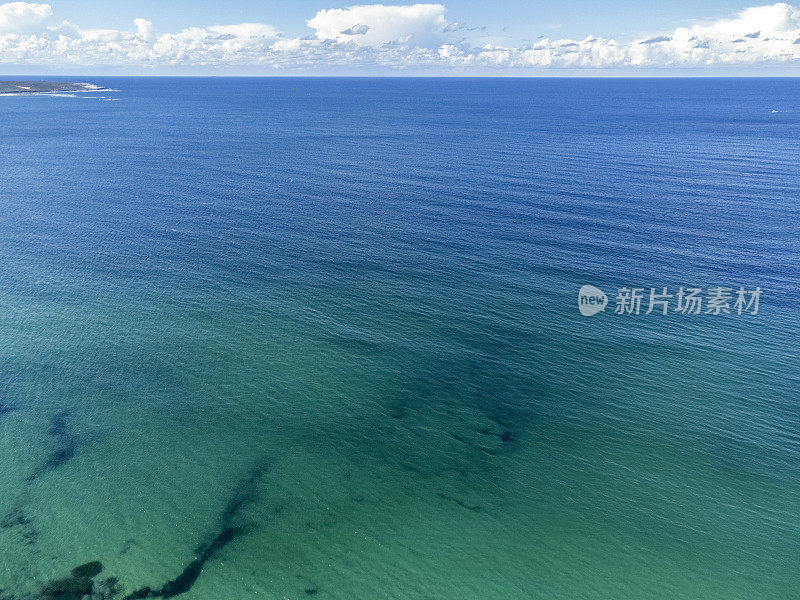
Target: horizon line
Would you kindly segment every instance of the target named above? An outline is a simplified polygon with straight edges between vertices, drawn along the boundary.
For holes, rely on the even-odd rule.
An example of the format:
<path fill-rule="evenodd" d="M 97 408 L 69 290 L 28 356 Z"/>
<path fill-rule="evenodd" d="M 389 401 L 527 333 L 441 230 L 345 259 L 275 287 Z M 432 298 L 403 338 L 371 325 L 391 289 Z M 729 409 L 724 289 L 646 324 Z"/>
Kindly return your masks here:
<path fill-rule="evenodd" d="M 43 74 L 0 74 L 0 80 L 13 80 L 18 77 L 65 78 L 91 77 L 126 78 L 176 78 L 287 79 L 291 78 L 344 79 L 504 79 L 746 79 L 800 79 L 800 74 L 785 75 L 779 74 L 743 74 L 731 75 L 709 74 L 666 74 L 662 75 L 644 74 L 640 75 L 632 74 L 584 74 L 566 75 L 562 74 L 552 75 L 495 75 L 491 74 L 481 75 L 448 75 L 440 74 L 434 75 L 416 74 L 412 75 L 392 74 L 371 74 L 367 75 L 355 74 L 340 75 L 294 74 L 275 74 L 263 75 L 233 74 L 219 75 L 205 74 L 201 75 L 187 74 L 117 74 L 105 73 Z"/>

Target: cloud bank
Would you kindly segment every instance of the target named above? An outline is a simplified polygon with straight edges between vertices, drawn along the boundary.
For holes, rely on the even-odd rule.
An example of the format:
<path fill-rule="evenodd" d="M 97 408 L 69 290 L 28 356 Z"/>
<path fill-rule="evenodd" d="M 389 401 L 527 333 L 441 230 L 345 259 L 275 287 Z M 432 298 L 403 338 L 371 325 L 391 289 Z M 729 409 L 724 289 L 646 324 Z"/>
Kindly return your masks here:
<path fill-rule="evenodd" d="M 265 23 L 248 23 L 188 27 L 176 32 L 159 34 L 151 20 L 136 18 L 130 30 L 85 30 L 67 21 L 57 21 L 49 4 L 13 2 L 0 5 L 0 64 L 67 69 L 79 67 L 108 67 L 116 70 L 171 69 L 241 69 L 262 73 L 324 70 L 352 72 L 362 68 L 389 71 L 523 71 L 555 68 L 614 69 L 705 67 L 731 65 L 800 64 L 800 11 L 788 3 L 751 7 L 730 18 L 659 32 L 645 38 L 620 41 L 589 35 L 581 39 L 557 39 L 546 37 L 524 46 L 481 41 L 483 27 L 447 20 L 444 4 L 417 4 L 404 6 L 366 5 L 321 10 L 307 21 L 311 34 L 305 37 L 288 37 Z"/>
<path fill-rule="evenodd" d="M 44 29 L 45 24 L 52 16 L 52 10 L 50 6 L 45 4 L 18 2 L 0 4 L 0 33 L 29 33 L 39 31 Z"/>

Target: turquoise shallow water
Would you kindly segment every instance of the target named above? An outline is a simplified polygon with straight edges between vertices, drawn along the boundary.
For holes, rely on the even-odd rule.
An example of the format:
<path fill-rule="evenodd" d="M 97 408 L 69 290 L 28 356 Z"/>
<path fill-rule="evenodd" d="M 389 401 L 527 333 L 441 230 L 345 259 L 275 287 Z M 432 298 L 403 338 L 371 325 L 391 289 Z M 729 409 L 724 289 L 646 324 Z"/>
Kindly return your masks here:
<path fill-rule="evenodd" d="M 105 569 L 94 583 L 116 576 L 120 597 L 147 586 L 165 598 L 198 566 L 179 598 L 218 600 L 249 598 L 615 598 L 791 598 L 798 587 L 800 459 L 798 351 L 800 81 L 790 80 L 601 80 L 149 79 L 98 79 L 118 101 L 46 96 L 0 98 L 0 365 L 0 599 L 27 600 L 78 565 L 100 559 Z M 765 291 L 758 315 L 579 315 L 576 292 L 589 282 L 613 295 L 622 286 L 760 286 Z"/>

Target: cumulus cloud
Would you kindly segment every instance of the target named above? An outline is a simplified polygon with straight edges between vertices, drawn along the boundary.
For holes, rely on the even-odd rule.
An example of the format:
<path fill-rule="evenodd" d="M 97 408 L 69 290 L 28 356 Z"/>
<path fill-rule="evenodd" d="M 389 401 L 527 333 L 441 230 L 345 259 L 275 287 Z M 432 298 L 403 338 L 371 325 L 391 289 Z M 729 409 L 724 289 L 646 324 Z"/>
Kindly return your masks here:
<path fill-rule="evenodd" d="M 341 9 L 320 10 L 315 16 L 307 21 L 308 26 L 315 29 L 317 38 L 323 40 L 347 41 L 356 29 L 363 37 L 363 43 L 375 45 L 387 43 L 398 43 L 412 45 L 427 45 L 441 42 L 443 38 L 442 34 L 447 24 L 445 18 L 445 6 L 438 4 L 417 4 L 405 6 L 362 5 Z"/>
<path fill-rule="evenodd" d="M 788 31 L 797 30 L 800 26 L 800 12 L 791 5 L 786 3 L 775 3 L 777 4 L 747 8 L 740 12 L 735 18 L 718 20 L 708 24 L 696 25 L 690 28 L 679 28 L 677 31 L 708 38 L 725 39 L 731 39 L 748 36 L 756 32 L 764 33 L 768 37 L 774 35 L 780 35 Z"/>
<path fill-rule="evenodd" d="M 179 31 L 157 35 L 153 24 L 145 18 L 135 19 L 130 30 L 101 29 L 85 30 L 67 21 L 55 22 L 48 4 L 13 2 L 0 5 L 0 63 L 31 66 L 47 66 L 72 70 L 75 66 L 127 68 L 209 68 L 222 70 L 237 67 L 251 71 L 303 70 L 352 71 L 364 68 L 386 70 L 484 71 L 565 68 L 599 69 L 604 68 L 679 67 L 762 64 L 800 64 L 800 11 L 787 3 L 747 8 L 731 18 L 696 24 L 625 41 L 591 35 L 578 39 L 541 37 L 531 44 L 476 43 L 468 34 L 476 28 L 445 19 L 445 7 L 440 4 L 416 4 L 407 6 L 367 5 L 321 10 L 306 22 L 315 34 L 299 38 L 285 36 L 266 23 L 247 23 L 188 27 Z"/>
<path fill-rule="evenodd" d="M 788 3 L 777 3 L 772 5 L 747 8 L 731 19 L 723 19 L 708 23 L 678 28 L 666 39 L 645 49 L 640 46 L 631 50 L 630 61 L 632 65 L 677 65 L 750 64 L 762 62 L 783 62 L 800 59 L 800 54 L 792 46 L 794 40 L 800 32 L 800 12 Z"/>
<path fill-rule="evenodd" d="M 52 10 L 49 4 L 18 2 L 12 2 L 10 3 L 0 4 L 0 33 L 6 33 L 10 32 L 19 33 L 28 33 L 41 31 L 45 29 L 45 24 L 52 16 Z"/>
<path fill-rule="evenodd" d="M 151 21 L 142 18 L 138 18 L 133 20 L 136 30 L 138 36 L 147 41 L 151 41 L 153 38 L 153 26 Z"/>
<path fill-rule="evenodd" d="M 529 47 L 484 46 L 480 48 L 459 48 L 443 45 L 439 52 L 451 62 L 467 65 L 494 63 L 510 67 L 617 68 L 658 67 L 698 67 L 722 65 L 744 65 L 800 61 L 800 51 L 794 43 L 800 35 L 800 11 L 786 3 L 747 8 L 734 17 L 686 27 L 625 43 L 593 36 L 578 40 L 542 38 Z"/>

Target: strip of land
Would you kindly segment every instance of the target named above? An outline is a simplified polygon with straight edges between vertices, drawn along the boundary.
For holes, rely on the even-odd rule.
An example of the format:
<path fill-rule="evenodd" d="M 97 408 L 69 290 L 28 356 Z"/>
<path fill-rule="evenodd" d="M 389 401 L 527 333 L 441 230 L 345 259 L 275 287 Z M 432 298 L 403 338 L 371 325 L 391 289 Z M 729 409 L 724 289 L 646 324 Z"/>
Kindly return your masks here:
<path fill-rule="evenodd" d="M 75 92 L 96 91 L 100 89 L 99 86 L 87 83 L 63 82 L 41 81 L 0 81 L 0 94 L 52 93 L 61 92 Z"/>

